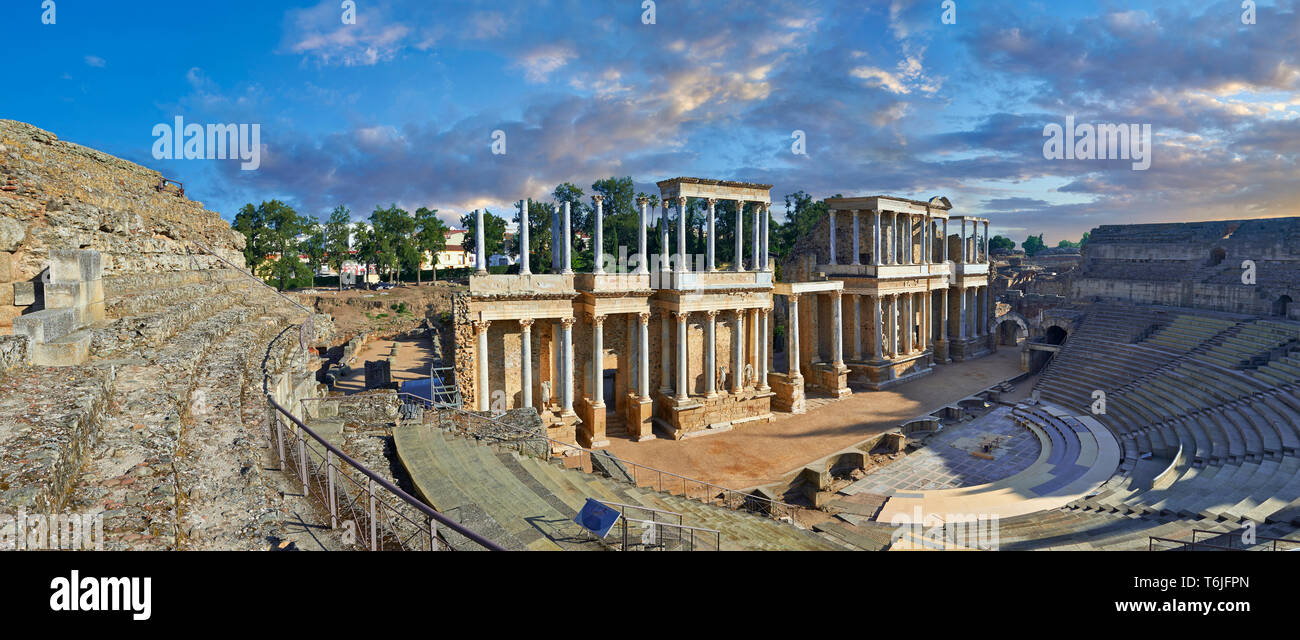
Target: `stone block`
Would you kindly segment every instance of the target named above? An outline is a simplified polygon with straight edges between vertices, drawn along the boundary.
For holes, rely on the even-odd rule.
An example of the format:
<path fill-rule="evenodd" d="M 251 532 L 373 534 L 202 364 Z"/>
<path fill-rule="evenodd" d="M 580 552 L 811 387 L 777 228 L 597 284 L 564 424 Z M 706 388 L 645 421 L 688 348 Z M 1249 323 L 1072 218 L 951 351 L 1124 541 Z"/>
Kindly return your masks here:
<path fill-rule="evenodd" d="M 32 351 L 32 364 L 39 366 L 73 366 L 81 364 L 88 358 L 92 337 L 91 333 L 87 331 L 80 331 L 75 333 L 44 344 L 36 344 Z"/>
<path fill-rule="evenodd" d="M 37 282 L 14 282 L 12 287 L 13 295 L 13 304 L 16 306 L 27 306 L 35 304 L 37 300 Z"/>
<path fill-rule="evenodd" d="M 627 431 L 630 438 L 637 442 L 652 440 L 656 437 L 653 432 L 653 402 L 648 400 L 643 402 L 639 401 L 629 402 L 626 414 Z"/>
<path fill-rule="evenodd" d="M 11 253 L 4 252 L 0 252 L 0 283 L 6 283 L 13 280 L 13 268 L 12 270 L 13 257 Z"/>
<path fill-rule="evenodd" d="M 100 280 L 103 270 L 101 255 L 98 251 L 88 250 L 51 250 L 50 255 L 50 282 L 67 282 Z"/>
<path fill-rule="evenodd" d="M 9 252 L 17 250 L 21 245 L 26 236 L 26 225 L 12 218 L 0 216 L 0 251 Z"/>
<path fill-rule="evenodd" d="M 13 325 L 15 335 L 25 335 L 35 344 L 41 344 L 54 341 L 78 329 L 77 314 L 74 309 L 46 309 L 33 313 L 24 315 L 14 318 Z"/>

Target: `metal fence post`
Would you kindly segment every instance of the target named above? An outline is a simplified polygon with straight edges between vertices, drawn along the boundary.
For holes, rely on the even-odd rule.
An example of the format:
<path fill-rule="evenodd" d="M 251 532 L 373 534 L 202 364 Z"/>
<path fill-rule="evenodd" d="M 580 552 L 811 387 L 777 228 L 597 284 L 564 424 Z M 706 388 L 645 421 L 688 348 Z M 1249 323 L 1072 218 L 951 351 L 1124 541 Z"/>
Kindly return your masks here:
<path fill-rule="evenodd" d="M 326 454 L 326 460 L 328 480 L 328 495 L 329 507 L 331 515 L 331 529 L 337 528 L 338 524 L 337 515 L 337 506 L 335 482 L 335 471 L 333 463 L 333 453 L 327 449 Z"/>
<path fill-rule="evenodd" d="M 303 493 L 304 497 L 309 496 L 309 491 L 307 470 L 306 449 L 305 439 L 300 429 L 298 439 L 298 445 L 299 463 L 303 487 Z"/>
<path fill-rule="evenodd" d="M 376 508 L 376 500 L 374 492 L 374 482 L 373 478 L 368 478 L 369 509 L 370 529 L 370 550 L 374 551 L 377 550 L 377 531 Z"/>
<path fill-rule="evenodd" d="M 431 517 L 427 518 L 430 540 L 430 551 L 438 551 L 437 538 L 437 522 Z"/>
<path fill-rule="evenodd" d="M 275 423 L 275 428 L 279 459 L 280 461 L 280 470 L 283 471 L 287 470 L 287 466 L 285 456 L 285 444 L 284 439 L 283 424 L 280 418 L 277 414 L 273 413 L 273 419 Z"/>

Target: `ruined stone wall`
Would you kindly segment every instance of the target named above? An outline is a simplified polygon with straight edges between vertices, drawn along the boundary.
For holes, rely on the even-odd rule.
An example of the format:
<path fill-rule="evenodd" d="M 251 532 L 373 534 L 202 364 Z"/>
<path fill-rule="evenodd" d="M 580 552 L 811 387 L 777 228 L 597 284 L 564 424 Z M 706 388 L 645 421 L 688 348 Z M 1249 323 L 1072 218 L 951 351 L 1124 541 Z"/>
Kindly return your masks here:
<path fill-rule="evenodd" d="M 1272 316 L 1286 299 L 1292 301 L 1286 311 L 1292 319 L 1300 319 L 1300 261 L 1300 218 L 1270 219 L 1218 221 L 1176 224 L 1105 225 L 1091 231 L 1082 267 L 1071 280 L 1068 293 L 1074 300 L 1115 299 L 1142 304 L 1156 304 Z M 1242 282 L 1245 261 L 1254 265 L 1255 283 Z"/>
<path fill-rule="evenodd" d="M 159 192 L 161 173 L 86 147 L 59 140 L 56 135 L 21 122 L 0 119 L 0 333 L 8 333 L 12 318 L 28 310 L 27 305 L 15 306 L 13 282 L 29 282 L 39 277 L 53 249 L 93 249 L 101 252 L 105 277 L 120 276 L 147 271 L 175 271 L 218 267 L 216 259 L 203 255 L 190 255 L 186 241 L 197 240 L 242 267 L 244 238 L 218 215 L 181 195 L 173 184 Z"/>

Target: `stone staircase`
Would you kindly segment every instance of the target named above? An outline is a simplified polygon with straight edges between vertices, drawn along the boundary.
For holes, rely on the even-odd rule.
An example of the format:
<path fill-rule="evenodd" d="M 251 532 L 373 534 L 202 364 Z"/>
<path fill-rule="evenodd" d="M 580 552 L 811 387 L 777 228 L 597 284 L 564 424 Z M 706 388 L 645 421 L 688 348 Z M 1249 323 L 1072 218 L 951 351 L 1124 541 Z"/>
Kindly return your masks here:
<path fill-rule="evenodd" d="M 419 495 L 438 510 L 508 548 L 519 550 L 595 550 L 608 548 L 571 521 L 588 498 L 682 514 L 685 525 L 722 531 L 722 550 L 831 550 L 845 548 L 840 544 L 788 524 L 748 513 L 709 505 L 694 500 L 567 468 L 558 460 L 541 460 L 443 431 L 427 424 L 396 429 L 394 436 L 398 457 L 406 468 Z M 647 515 L 629 511 L 628 516 L 641 519 Z"/>

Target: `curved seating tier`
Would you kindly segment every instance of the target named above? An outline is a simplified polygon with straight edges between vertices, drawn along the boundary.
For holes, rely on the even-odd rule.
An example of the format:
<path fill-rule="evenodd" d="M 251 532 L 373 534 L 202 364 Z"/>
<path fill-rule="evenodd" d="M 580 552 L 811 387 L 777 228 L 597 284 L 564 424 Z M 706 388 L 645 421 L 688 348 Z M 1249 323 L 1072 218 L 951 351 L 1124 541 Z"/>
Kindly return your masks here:
<path fill-rule="evenodd" d="M 831 550 L 844 548 L 818 535 L 769 518 L 705 504 L 695 500 L 565 468 L 557 461 L 545 461 L 448 433 L 429 426 L 415 426 L 395 430 L 395 448 L 419 495 L 434 507 L 511 550 L 597 550 L 605 547 L 578 529 L 571 520 L 589 498 L 683 514 L 684 525 L 721 530 L 723 550 Z M 629 517 L 641 517 L 630 511 Z"/>

